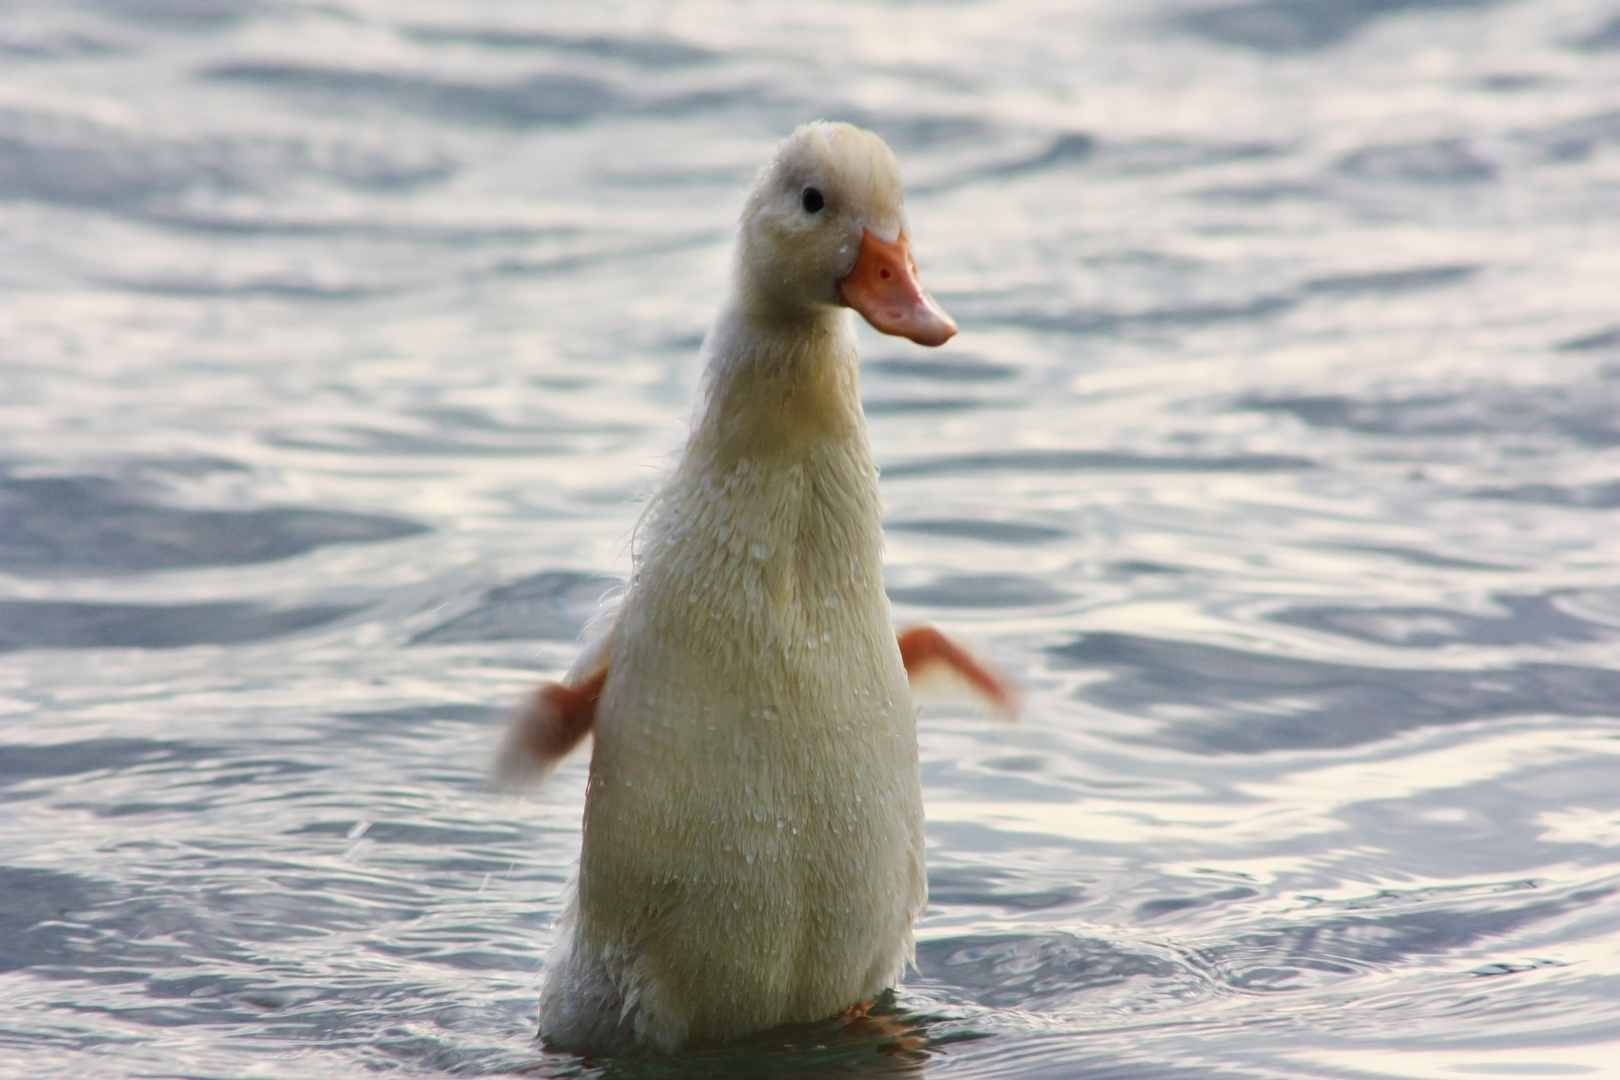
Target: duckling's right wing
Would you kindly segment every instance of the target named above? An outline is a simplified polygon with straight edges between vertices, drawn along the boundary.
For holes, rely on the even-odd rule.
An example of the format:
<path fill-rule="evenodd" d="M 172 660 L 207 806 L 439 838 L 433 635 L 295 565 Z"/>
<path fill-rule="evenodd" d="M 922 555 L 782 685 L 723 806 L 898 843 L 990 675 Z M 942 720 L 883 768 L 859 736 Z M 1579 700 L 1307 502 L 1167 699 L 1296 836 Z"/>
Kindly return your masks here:
<path fill-rule="evenodd" d="M 597 705 L 608 673 L 615 627 L 611 627 L 587 646 L 561 682 L 543 684 L 512 719 L 492 767 L 492 779 L 499 788 L 513 790 L 541 780 L 593 729 Z"/>

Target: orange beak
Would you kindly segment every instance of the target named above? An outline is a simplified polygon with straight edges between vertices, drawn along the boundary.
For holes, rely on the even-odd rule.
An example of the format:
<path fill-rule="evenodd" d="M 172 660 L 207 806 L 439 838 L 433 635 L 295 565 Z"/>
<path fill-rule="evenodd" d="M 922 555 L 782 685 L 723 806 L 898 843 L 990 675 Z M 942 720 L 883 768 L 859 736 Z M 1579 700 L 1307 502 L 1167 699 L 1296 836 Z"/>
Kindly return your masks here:
<path fill-rule="evenodd" d="M 848 275 L 839 282 L 839 296 L 880 332 L 903 337 L 923 346 L 940 346 L 956 334 L 957 325 L 920 286 L 908 239 L 902 231 L 894 241 L 884 241 L 865 230 L 856 263 Z"/>

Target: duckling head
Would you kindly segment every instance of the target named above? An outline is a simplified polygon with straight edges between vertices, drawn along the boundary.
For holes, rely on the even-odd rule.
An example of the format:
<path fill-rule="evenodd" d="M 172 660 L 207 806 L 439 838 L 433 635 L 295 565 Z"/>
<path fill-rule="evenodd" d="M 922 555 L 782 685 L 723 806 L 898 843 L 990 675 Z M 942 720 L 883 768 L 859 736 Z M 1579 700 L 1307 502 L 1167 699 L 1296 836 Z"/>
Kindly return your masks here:
<path fill-rule="evenodd" d="M 821 121 L 801 126 L 783 142 L 772 162 L 762 171 L 743 209 L 735 268 L 738 292 L 748 303 L 786 315 L 842 305 L 855 309 L 877 330 L 929 346 L 941 345 L 956 333 L 956 324 L 921 287 L 911 253 L 898 166 L 892 152 L 877 135 L 848 124 Z"/>

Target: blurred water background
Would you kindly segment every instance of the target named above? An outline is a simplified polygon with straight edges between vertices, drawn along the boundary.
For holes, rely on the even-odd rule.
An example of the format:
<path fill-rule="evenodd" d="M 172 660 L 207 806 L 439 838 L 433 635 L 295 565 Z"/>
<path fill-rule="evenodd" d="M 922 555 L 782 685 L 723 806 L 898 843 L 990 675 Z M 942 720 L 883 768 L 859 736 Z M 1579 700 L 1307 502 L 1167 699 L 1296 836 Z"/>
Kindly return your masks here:
<path fill-rule="evenodd" d="M 1620 1075 L 1620 11 L 1613 0 L 1090 0 L 540 3 L 497 0 L 0 0 L 0 1075 L 186 1077 L 432 1075 L 1336 1078 Z M 921 272 L 963 331 L 936 353 L 865 332 L 864 394 L 884 484 L 895 617 L 939 623 L 1025 683 L 1028 713 L 1015 727 L 949 708 L 924 710 L 932 902 L 899 1006 L 927 1019 L 928 1057 L 896 1057 L 827 1026 L 675 1062 L 583 1063 L 534 1042 L 535 993 L 578 838 L 585 754 L 525 802 L 491 797 L 482 776 L 505 713 L 533 682 L 567 667 L 583 620 L 623 573 L 638 505 L 681 440 L 742 194 L 780 136 L 816 116 L 872 126 L 901 156 Z"/>

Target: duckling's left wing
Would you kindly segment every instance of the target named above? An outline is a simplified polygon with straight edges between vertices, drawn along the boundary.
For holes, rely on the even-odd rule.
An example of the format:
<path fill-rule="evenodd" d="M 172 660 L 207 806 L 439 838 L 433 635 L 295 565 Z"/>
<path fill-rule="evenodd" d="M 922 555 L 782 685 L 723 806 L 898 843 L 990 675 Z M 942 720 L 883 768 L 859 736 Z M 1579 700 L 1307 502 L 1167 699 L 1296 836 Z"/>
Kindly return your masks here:
<path fill-rule="evenodd" d="M 1015 717 L 1019 709 L 1020 693 L 1014 684 L 980 662 L 964 649 L 929 625 L 916 625 L 899 632 L 898 641 L 902 660 L 913 688 L 921 688 L 935 681 L 944 682 L 967 692 L 995 711 L 1010 719 Z"/>
<path fill-rule="evenodd" d="M 525 707 L 513 717 L 492 767 L 492 778 L 497 787 L 510 790 L 541 780 L 593 729 L 597 706 L 608 672 L 615 629 L 611 628 L 585 648 L 562 681 L 540 685 Z"/>

